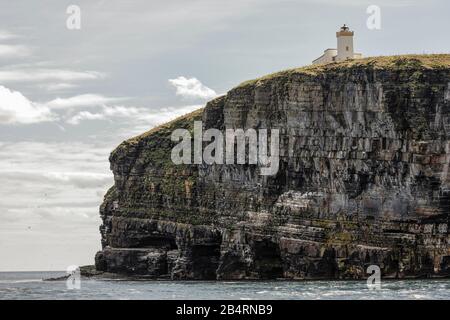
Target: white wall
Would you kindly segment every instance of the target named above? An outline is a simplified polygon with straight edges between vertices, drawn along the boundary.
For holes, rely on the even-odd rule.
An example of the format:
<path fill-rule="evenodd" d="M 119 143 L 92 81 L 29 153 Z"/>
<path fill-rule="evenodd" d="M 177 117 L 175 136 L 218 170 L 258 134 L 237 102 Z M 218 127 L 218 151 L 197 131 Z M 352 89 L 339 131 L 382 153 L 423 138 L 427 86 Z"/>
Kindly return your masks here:
<path fill-rule="evenodd" d="M 332 62 L 334 57 L 337 55 L 337 50 L 335 49 L 328 49 L 324 51 L 324 54 L 315 60 L 314 59 L 313 64 L 319 64 Z"/>
<path fill-rule="evenodd" d="M 350 59 L 354 58 L 353 37 L 352 35 L 338 35 L 337 38 L 337 55 L 336 60 L 339 61 Z"/>

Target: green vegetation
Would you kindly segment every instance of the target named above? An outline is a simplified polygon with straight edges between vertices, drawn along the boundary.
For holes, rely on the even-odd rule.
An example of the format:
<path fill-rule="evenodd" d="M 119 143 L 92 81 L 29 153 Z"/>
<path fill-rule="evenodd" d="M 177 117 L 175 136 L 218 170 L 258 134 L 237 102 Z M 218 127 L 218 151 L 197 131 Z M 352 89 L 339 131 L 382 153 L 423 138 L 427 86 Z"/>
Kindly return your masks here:
<path fill-rule="evenodd" d="M 313 65 L 290 69 L 266 75 L 256 79 L 246 81 L 237 86 L 236 88 L 243 88 L 250 85 L 255 85 L 262 82 L 279 78 L 285 78 L 297 74 L 307 76 L 315 76 L 328 71 L 338 71 L 349 68 L 395 69 L 441 69 L 446 69 L 450 68 L 450 54 L 441 54 L 419 55 L 412 54 L 408 55 L 388 56 L 371 57 L 325 64 Z"/>
<path fill-rule="evenodd" d="M 160 134 L 169 133 L 169 134 L 175 129 L 180 128 L 184 128 L 189 130 L 193 130 L 193 122 L 197 120 L 201 120 L 201 118 L 203 111 L 203 107 L 192 112 L 179 117 L 173 120 L 155 127 L 148 131 L 142 134 L 131 139 L 127 140 L 130 144 L 152 135 L 156 133 Z"/>
<path fill-rule="evenodd" d="M 153 128 L 150 130 L 138 136 L 129 139 L 123 142 L 113 151 L 111 156 L 114 158 L 126 157 L 132 150 L 145 146 L 146 152 L 141 160 L 146 162 L 141 164 L 151 163 L 153 167 L 159 167 L 162 169 L 167 169 L 173 165 L 170 157 L 171 155 L 171 150 L 176 143 L 171 141 L 171 134 L 173 130 L 183 128 L 192 132 L 193 130 L 194 121 L 201 120 L 203 108 L 201 108 L 185 115 L 179 117 L 171 121 Z"/>

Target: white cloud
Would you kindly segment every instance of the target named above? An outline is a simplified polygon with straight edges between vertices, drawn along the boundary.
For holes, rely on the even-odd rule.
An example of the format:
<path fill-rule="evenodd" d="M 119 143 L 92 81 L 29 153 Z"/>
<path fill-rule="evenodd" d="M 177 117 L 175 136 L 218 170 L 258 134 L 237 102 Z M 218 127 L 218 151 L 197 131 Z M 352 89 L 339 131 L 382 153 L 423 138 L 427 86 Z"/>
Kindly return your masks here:
<path fill-rule="evenodd" d="M 172 107 L 164 107 L 159 109 L 152 112 L 148 112 L 145 116 L 141 117 L 141 120 L 150 123 L 152 127 L 156 126 L 175 119 L 176 118 L 189 113 L 204 106 L 202 105 L 186 105 L 188 106 Z"/>
<path fill-rule="evenodd" d="M 115 118 L 131 118 L 135 117 L 138 119 L 145 115 L 148 112 L 147 109 L 142 108 L 119 106 L 103 106 L 101 110 L 97 113 L 92 113 L 88 111 L 82 111 L 73 116 L 65 122 L 74 125 L 78 125 L 84 120 L 105 120 Z"/>
<path fill-rule="evenodd" d="M 114 117 L 127 117 L 139 115 L 141 113 L 147 112 L 147 110 L 142 108 L 131 107 L 119 106 L 104 106 L 103 108 L 103 112 L 105 116 Z"/>
<path fill-rule="evenodd" d="M 32 102 L 19 92 L 17 91 L 13 91 L 5 87 L 0 85 L 0 124 L 28 124 L 54 120 L 55 116 L 48 107 L 38 104 Z"/>
<path fill-rule="evenodd" d="M 70 108 L 79 107 L 89 107 L 100 106 L 105 104 L 126 99 L 127 98 L 118 98 L 106 97 L 102 95 L 94 94 L 84 94 L 66 98 L 57 98 L 46 103 L 49 108 L 58 109 Z"/>
<path fill-rule="evenodd" d="M 0 124 L 28 124 L 46 121 L 54 121 L 60 118 L 66 118 L 66 122 L 73 125 L 77 125 L 84 120 L 101 120 L 115 118 L 128 118 L 141 115 L 145 115 L 147 109 L 142 108 L 119 106 L 108 106 L 105 104 L 126 99 L 122 98 L 107 97 L 97 94 L 87 94 L 79 95 L 67 98 L 57 98 L 45 103 L 37 103 L 31 101 L 17 91 L 13 91 L 0 85 Z M 70 115 L 70 111 L 74 108 L 88 108 L 86 107 L 101 109 L 97 112 L 93 112 L 84 110 L 74 115 Z M 63 112 L 68 108 L 69 112 Z M 59 111 L 58 115 L 53 111 Z"/>
<path fill-rule="evenodd" d="M 23 142 L 16 143 L 10 142 L 4 142 L 0 147 L 0 174 L 3 180 L 0 186 L 0 220 L 3 220 L 4 210 L 21 209 L 28 209 L 28 215 L 22 218 L 32 220 L 35 210 L 56 207 L 64 207 L 68 209 L 91 206 L 90 211 L 95 212 L 101 200 L 102 196 L 113 182 L 111 172 L 109 171 L 108 156 L 113 146 L 102 146 L 91 143 L 81 143 L 73 142 L 57 143 Z M 21 190 L 20 194 L 16 190 Z"/>
<path fill-rule="evenodd" d="M 40 87 L 48 91 L 58 91 L 70 89 L 77 87 L 77 85 L 70 83 L 48 83 L 50 84 L 46 84 L 40 85 Z"/>
<path fill-rule="evenodd" d="M 73 81 L 94 80 L 103 78 L 104 74 L 94 71 L 79 71 L 60 69 L 36 69 L 28 69 L 5 70 L 0 70 L 0 82 L 6 83 L 15 82 L 29 82 L 56 81 L 68 82 Z"/>
<path fill-rule="evenodd" d="M 26 56 L 31 54 L 31 50 L 29 47 L 21 45 L 12 45 L 0 44 L 0 58 L 3 57 L 15 57 L 19 56 L 20 57 Z"/>
<path fill-rule="evenodd" d="M 17 38 L 18 36 L 8 31 L 4 30 L 0 30 L 0 40 L 7 40 Z"/>
<path fill-rule="evenodd" d="M 168 79 L 169 83 L 173 85 L 176 89 L 176 94 L 185 98 L 191 98 L 209 99 L 217 96 L 216 92 L 201 83 L 198 79 L 194 78 L 186 78 L 182 76 L 177 77 L 179 78 L 173 79 Z"/>
<path fill-rule="evenodd" d="M 82 111 L 77 114 L 66 121 L 68 123 L 74 125 L 78 125 L 81 121 L 86 120 L 102 120 L 106 117 L 102 114 L 98 113 L 92 113 L 88 111 Z"/>
<path fill-rule="evenodd" d="M 148 115 L 148 109 L 118 105 L 109 106 L 106 104 L 123 100 L 128 98 L 107 97 L 97 94 L 86 94 L 74 96 L 67 98 L 57 98 L 48 102 L 42 103 L 33 102 L 28 99 L 19 92 L 0 86 L 0 124 L 28 124 L 46 121 L 53 121 L 63 118 L 68 124 L 77 125 L 86 120 L 110 120 L 114 118 L 141 118 Z M 82 110 L 74 115 L 72 112 L 74 108 L 94 108 L 95 111 Z"/>
<path fill-rule="evenodd" d="M 41 172 L 34 170 L 25 169 L 16 171 L 0 169 L 0 173 L 3 179 L 17 180 L 21 179 L 25 180 L 29 183 L 38 183 L 42 184 L 46 183 L 50 184 L 54 183 L 62 185 L 69 185 L 82 188 L 103 186 L 104 184 L 112 182 L 110 174 L 106 174 L 90 172 L 53 171 L 49 172 Z"/>

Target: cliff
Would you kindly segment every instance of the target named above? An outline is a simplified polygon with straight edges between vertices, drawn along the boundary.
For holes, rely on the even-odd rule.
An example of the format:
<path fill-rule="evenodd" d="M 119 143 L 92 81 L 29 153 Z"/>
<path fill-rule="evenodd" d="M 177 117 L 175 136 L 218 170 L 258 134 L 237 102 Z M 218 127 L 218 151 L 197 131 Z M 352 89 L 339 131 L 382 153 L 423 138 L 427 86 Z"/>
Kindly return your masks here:
<path fill-rule="evenodd" d="M 383 57 L 312 66 L 284 71 L 246 82 L 208 103 L 206 107 L 124 142 L 109 157 L 116 184 L 107 192 L 100 210 L 103 222 L 101 229 L 103 250 L 96 255 L 96 268 L 101 271 L 169 279 L 265 279 L 276 278 L 299 279 L 354 279 L 367 277 L 366 268 L 373 263 L 381 268 L 382 276 L 395 278 L 450 276 L 449 215 L 450 203 L 450 55 L 413 55 L 393 57 Z M 170 139 L 173 130 L 179 128 L 193 129 L 194 120 L 202 120 L 204 129 L 211 128 L 280 128 L 280 149 L 279 171 L 273 176 L 260 175 L 259 165 L 225 165 L 174 165 L 171 160 L 171 150 L 177 144 Z"/>

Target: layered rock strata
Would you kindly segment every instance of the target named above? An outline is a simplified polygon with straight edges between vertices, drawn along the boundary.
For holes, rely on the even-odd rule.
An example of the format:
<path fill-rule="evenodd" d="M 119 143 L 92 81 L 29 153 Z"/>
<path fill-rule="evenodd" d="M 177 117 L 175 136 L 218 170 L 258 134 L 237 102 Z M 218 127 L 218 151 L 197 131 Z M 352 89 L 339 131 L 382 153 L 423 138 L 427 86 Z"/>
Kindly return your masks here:
<path fill-rule="evenodd" d="M 124 142 L 111 153 L 110 161 L 116 182 L 106 195 L 100 211 L 103 222 L 101 229 L 103 249 L 96 256 L 96 268 L 101 271 L 173 279 L 356 279 L 367 277 L 366 270 L 369 265 L 379 265 L 383 277 L 396 278 L 450 276 L 449 214 L 450 208 L 450 55 L 430 55 L 374 58 L 293 69 L 246 82 L 207 104 L 204 108 Z M 195 120 L 203 121 L 203 128 L 280 129 L 280 147 L 279 171 L 273 176 L 260 175 L 259 165 L 220 164 L 176 165 L 171 162 L 171 150 L 177 144 L 170 139 L 173 130 L 179 128 L 192 129 Z"/>

